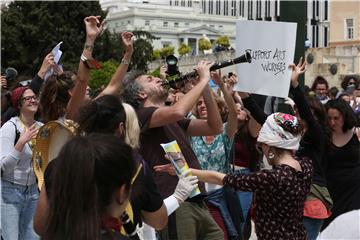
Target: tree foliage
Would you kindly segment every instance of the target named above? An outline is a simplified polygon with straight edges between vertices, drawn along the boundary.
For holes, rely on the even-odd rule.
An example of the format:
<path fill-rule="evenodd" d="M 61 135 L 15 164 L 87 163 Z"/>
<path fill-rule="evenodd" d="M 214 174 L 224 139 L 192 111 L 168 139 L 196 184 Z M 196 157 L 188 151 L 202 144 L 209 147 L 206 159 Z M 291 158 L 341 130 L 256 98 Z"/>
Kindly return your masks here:
<path fill-rule="evenodd" d="M 9 66 L 16 68 L 22 75 L 33 75 L 38 71 L 43 59 L 58 42 L 63 41 L 61 48 L 63 52 L 60 62 L 66 70 L 76 71 L 85 40 L 86 34 L 83 20 L 86 16 L 95 15 L 100 15 L 103 20 L 107 13 L 102 10 L 98 1 L 30 1 L 14 1 L 6 8 L 2 10 L 1 19 L 1 51 L 2 67 L 5 68 Z M 123 48 L 120 33 L 112 33 L 106 30 L 96 41 L 93 56 L 98 60 L 103 62 L 112 59 L 118 61 L 122 58 L 123 52 Z M 148 64 L 152 59 L 152 51 L 153 53 L 152 40 L 156 38 L 148 32 L 140 31 L 134 31 L 137 40 L 135 41 L 133 54 L 129 69 L 133 68 L 146 69 Z"/>
<path fill-rule="evenodd" d="M 119 64 L 120 63 L 114 60 L 108 60 L 110 61 L 106 61 L 101 64 L 102 65 L 100 69 L 94 70 L 96 69 L 90 71 L 91 78 L 89 82 L 89 85 L 91 89 L 98 89 L 102 87 L 107 85 L 111 79 L 111 78 L 116 71 L 117 68 Z"/>
<path fill-rule="evenodd" d="M 161 49 L 155 49 L 153 52 L 153 59 L 156 60 L 161 58 Z"/>
<path fill-rule="evenodd" d="M 173 55 L 175 51 L 175 47 L 173 46 L 166 46 L 168 47 L 163 47 L 161 50 L 161 58 L 164 59 L 168 56 L 171 55 Z"/>
<path fill-rule="evenodd" d="M 212 47 L 212 46 L 211 42 L 207 39 L 203 37 L 204 38 L 200 38 L 198 42 L 199 49 L 200 51 L 207 50 L 211 49 Z"/>
<path fill-rule="evenodd" d="M 74 66 L 77 66 L 85 39 L 85 29 L 83 20 L 86 16 L 93 15 L 100 15 L 103 19 L 106 14 L 101 8 L 98 2 L 92 1 L 73 2 L 37 1 L 15 1 L 10 3 L 7 9 L 3 9 L 1 16 L 1 44 L 2 66 L 6 67 L 9 66 L 15 67 L 21 74 L 34 74 L 40 66 L 43 59 L 58 42 L 63 41 L 61 48 L 63 52 L 60 62 L 64 65 L 65 69 L 74 70 Z"/>
<path fill-rule="evenodd" d="M 192 48 L 186 44 L 184 43 L 182 43 L 178 49 L 178 52 L 180 56 L 186 55 L 187 54 L 191 52 L 192 50 Z"/>
<path fill-rule="evenodd" d="M 219 36 L 216 40 L 216 44 L 217 44 L 226 48 L 230 47 L 230 42 L 229 37 L 224 35 L 225 36 Z"/>

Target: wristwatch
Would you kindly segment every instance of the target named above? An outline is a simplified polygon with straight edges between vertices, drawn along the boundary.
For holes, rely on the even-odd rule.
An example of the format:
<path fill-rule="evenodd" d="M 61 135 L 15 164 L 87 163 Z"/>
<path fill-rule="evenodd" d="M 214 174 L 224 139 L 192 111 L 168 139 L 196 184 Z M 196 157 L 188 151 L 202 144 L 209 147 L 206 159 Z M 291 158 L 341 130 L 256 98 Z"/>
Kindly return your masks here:
<path fill-rule="evenodd" d="M 101 64 L 94 59 L 89 59 L 83 55 L 81 55 L 81 60 L 85 65 L 87 68 L 92 69 L 99 69 L 101 68 Z"/>

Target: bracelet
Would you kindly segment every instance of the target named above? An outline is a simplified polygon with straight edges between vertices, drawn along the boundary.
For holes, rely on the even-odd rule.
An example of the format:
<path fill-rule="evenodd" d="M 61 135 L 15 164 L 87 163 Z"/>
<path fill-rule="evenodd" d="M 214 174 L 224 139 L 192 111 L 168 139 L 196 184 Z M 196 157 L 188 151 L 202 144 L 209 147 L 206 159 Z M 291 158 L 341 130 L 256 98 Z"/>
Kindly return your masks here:
<path fill-rule="evenodd" d="M 92 51 L 94 47 L 94 45 L 88 44 L 85 43 L 84 48 L 84 50 L 87 50 Z"/>
<path fill-rule="evenodd" d="M 82 55 L 81 56 L 81 60 L 85 65 L 88 69 L 97 69 L 101 68 L 101 64 L 99 63 L 94 59 L 88 59 L 86 56 Z"/>
<path fill-rule="evenodd" d="M 130 64 L 130 60 L 128 60 L 124 58 L 122 58 L 121 63 L 122 64 L 129 65 Z"/>

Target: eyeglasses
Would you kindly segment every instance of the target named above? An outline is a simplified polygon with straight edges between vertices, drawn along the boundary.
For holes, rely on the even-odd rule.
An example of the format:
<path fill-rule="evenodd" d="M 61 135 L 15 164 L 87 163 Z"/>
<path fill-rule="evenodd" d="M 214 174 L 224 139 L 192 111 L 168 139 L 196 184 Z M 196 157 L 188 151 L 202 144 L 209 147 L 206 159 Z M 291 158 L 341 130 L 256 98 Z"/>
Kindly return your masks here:
<path fill-rule="evenodd" d="M 36 95 L 32 95 L 34 96 L 27 96 L 22 98 L 21 100 L 26 101 L 28 102 L 32 100 L 36 101 L 40 98 Z"/>

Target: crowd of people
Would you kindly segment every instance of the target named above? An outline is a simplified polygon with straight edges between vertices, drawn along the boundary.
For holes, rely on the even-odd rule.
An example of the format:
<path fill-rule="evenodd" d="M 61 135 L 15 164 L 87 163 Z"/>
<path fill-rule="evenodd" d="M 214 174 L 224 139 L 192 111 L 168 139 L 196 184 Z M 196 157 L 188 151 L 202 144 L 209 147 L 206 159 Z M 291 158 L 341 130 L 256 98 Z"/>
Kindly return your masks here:
<path fill-rule="evenodd" d="M 289 66 L 292 72 L 288 99 L 279 99 L 235 91 L 234 84 L 247 79 L 237 79 L 236 73 L 223 77 L 220 72 L 209 72 L 213 62 L 202 61 L 195 66 L 196 76 L 168 88 L 164 83 L 166 76 L 166 66 L 160 68 L 160 78 L 135 70 L 127 71 L 133 52 L 133 33 L 124 31 L 120 36 L 125 50 L 119 65 L 107 86 L 93 99 L 89 94 L 90 70 L 94 68 L 93 46 L 105 26 L 98 15 L 84 18 L 86 38 L 76 74 L 58 68 L 51 53 L 47 54 L 38 73 L 26 86 L 7 83 L 5 76 L 1 76 L 1 130 L 1 238 L 5 240 L 60 239 L 215 239 L 250 239 L 253 221 L 258 239 L 316 239 L 337 226 L 338 219 L 360 208 L 360 79 L 357 75 L 346 76 L 341 84 L 342 90 L 330 86 L 324 77 L 318 75 L 310 88 L 299 86 L 299 76 L 304 74 L 306 63 L 302 60 Z M 59 152 L 47 164 L 42 177 L 45 182 L 38 188 L 38 177 L 34 171 L 34 150 L 39 143 L 37 139 L 51 136 L 50 130 L 42 131 L 54 121 L 66 128 L 69 121 L 77 128 L 70 140 L 55 139 Z M 182 154 L 178 160 L 188 163 L 179 171 L 160 145 L 174 141 L 179 145 Z M 350 219 L 348 229 L 360 227 Z M 51 68 L 54 74 L 45 80 L 45 75 Z M 46 149 L 40 157 L 44 158 L 51 149 Z"/>

